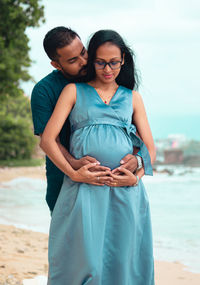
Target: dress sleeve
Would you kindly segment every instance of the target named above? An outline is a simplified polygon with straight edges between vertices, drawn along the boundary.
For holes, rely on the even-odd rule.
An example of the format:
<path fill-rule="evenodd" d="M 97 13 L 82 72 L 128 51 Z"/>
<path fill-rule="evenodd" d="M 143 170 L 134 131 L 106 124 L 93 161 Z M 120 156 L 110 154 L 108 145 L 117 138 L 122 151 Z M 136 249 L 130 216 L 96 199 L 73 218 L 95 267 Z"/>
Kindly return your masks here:
<path fill-rule="evenodd" d="M 48 94 L 48 90 L 43 86 L 39 84 L 36 84 L 32 92 L 31 99 L 31 105 L 32 115 L 34 130 L 34 135 L 38 135 L 42 134 L 48 121 L 51 116 L 53 112 L 54 107 L 52 103 L 50 94 Z"/>

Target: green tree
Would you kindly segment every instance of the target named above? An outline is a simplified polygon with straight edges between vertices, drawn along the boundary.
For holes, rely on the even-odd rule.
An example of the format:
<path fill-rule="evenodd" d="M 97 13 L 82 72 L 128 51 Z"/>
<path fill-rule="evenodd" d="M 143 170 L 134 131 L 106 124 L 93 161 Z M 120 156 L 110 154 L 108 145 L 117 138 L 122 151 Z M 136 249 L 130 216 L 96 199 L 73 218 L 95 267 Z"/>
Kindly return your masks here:
<path fill-rule="evenodd" d="M 23 91 L 20 87 L 20 82 L 32 79 L 28 72 L 28 68 L 31 64 L 31 60 L 29 56 L 29 52 L 30 48 L 28 44 L 29 40 L 25 32 L 28 27 L 38 27 L 42 21 L 44 23 L 44 7 L 40 4 L 41 0 L 0 0 L 0 159 L 19 158 L 30 158 L 35 144 L 35 139 L 32 132 L 32 127 L 30 105 L 29 99 L 23 95 Z"/>
<path fill-rule="evenodd" d="M 0 160 L 19 159 L 25 159 L 30 158 L 35 146 L 36 140 L 33 135 L 32 128 L 32 122 L 30 112 L 30 103 L 28 98 L 24 96 L 19 96 L 16 98 L 8 97 L 4 104 L 0 108 Z"/>
<path fill-rule="evenodd" d="M 31 27 L 36 27 L 40 25 L 40 21 L 44 22 L 44 7 L 39 4 L 40 0 L 0 0 L 0 83 L 0 101 L 4 100 L 8 95 L 13 97 L 21 95 L 22 91 L 19 87 L 20 81 L 25 81 L 30 80 L 30 76 L 28 72 L 28 68 L 31 64 L 31 60 L 28 53 L 30 49 L 28 45 L 29 40 L 25 32 L 26 28 Z"/>

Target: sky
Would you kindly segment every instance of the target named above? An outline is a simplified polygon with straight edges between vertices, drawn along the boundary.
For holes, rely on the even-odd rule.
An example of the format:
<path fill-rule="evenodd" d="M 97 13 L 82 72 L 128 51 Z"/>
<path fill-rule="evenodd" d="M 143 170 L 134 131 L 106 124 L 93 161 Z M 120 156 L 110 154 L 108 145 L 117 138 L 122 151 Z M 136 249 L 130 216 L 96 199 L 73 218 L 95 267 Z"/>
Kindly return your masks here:
<path fill-rule="evenodd" d="M 29 70 L 36 82 L 52 71 L 50 61 L 43 50 L 42 42 L 45 35 L 49 30 L 57 26 L 65 26 L 70 27 L 78 33 L 86 47 L 89 37 L 96 31 L 100 29 L 113 29 L 120 33 L 130 47 L 134 50 L 136 57 L 136 65 L 139 71 L 141 79 L 141 84 L 139 90 L 143 98 L 154 136 L 158 138 L 165 137 L 171 133 L 182 133 L 194 139 L 200 139 L 200 134 L 198 128 L 200 121 L 200 82 L 199 78 L 200 56 L 200 1 L 196 0 L 114 0 L 107 1 L 105 0 L 79 0 L 69 1 L 59 0 L 55 1 L 51 0 L 44 0 L 40 2 L 45 6 L 45 15 L 46 23 L 37 28 L 31 28 L 27 29 L 27 34 L 30 40 L 29 46 L 31 47 L 30 56 L 34 62 Z M 28 83 L 23 83 L 22 87 L 27 95 L 30 95 L 34 85 L 33 81 Z"/>

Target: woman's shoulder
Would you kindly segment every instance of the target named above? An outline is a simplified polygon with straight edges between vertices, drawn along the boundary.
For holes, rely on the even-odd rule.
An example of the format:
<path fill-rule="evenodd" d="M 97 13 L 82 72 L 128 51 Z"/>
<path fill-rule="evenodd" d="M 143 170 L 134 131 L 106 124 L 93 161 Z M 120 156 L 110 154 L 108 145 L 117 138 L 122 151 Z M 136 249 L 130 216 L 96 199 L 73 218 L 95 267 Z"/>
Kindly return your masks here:
<path fill-rule="evenodd" d="M 74 83 L 70 83 L 72 84 L 77 88 L 75 89 L 84 88 L 85 88 L 89 86 L 89 84 L 85 82 L 78 82 Z"/>
<path fill-rule="evenodd" d="M 63 88 L 62 93 L 68 93 L 68 92 L 72 93 L 76 93 L 76 84 L 74 83 L 70 83 L 68 84 Z"/>
<path fill-rule="evenodd" d="M 141 100 L 142 100 L 142 96 L 141 95 L 138 91 L 134 90 L 132 90 L 132 93 L 134 100 L 138 100 L 136 101 Z"/>
<path fill-rule="evenodd" d="M 75 101 L 76 99 L 76 85 L 74 83 L 70 83 L 66 85 L 63 89 L 59 97 L 59 98 L 63 98 L 63 100 L 71 100 Z"/>

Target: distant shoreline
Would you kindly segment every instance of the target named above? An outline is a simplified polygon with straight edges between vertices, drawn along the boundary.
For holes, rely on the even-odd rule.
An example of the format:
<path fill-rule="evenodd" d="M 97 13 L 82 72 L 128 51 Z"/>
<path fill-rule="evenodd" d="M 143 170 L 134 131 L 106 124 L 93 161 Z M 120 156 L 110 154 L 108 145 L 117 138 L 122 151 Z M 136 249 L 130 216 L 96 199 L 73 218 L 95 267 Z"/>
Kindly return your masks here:
<path fill-rule="evenodd" d="M 45 180 L 46 179 L 45 172 L 45 165 L 41 166 L 25 167 L 0 167 L 0 182 L 6 182 L 19 177 L 26 177 L 36 179 L 41 179 Z"/>

